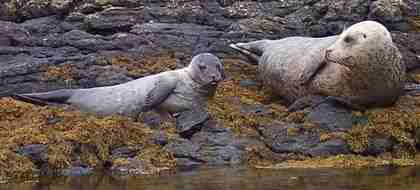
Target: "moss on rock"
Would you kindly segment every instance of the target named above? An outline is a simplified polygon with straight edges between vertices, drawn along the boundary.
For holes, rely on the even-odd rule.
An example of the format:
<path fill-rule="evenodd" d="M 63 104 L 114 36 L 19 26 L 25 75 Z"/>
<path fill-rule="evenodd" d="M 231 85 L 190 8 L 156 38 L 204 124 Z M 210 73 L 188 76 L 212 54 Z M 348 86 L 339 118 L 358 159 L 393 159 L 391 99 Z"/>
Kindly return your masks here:
<path fill-rule="evenodd" d="M 139 156 L 140 159 L 148 160 L 150 171 L 155 171 L 153 167 L 160 168 L 164 166 L 168 168 L 174 167 L 174 162 L 172 157 L 168 153 L 164 153 L 162 147 L 155 145 L 150 141 L 153 131 L 142 124 L 120 116 L 96 117 L 90 114 L 81 112 L 68 107 L 39 107 L 5 98 L 0 99 L 0 142 L 2 142 L 0 149 L 0 176 L 4 178 L 15 177 L 21 177 L 25 178 L 36 175 L 32 172 L 36 169 L 34 162 L 28 158 L 19 155 L 14 152 L 17 148 L 25 145 L 38 144 L 43 144 L 48 146 L 47 153 L 46 152 L 48 168 L 53 171 L 69 167 L 78 158 L 74 156 L 76 147 L 82 147 L 79 154 L 83 163 L 91 167 L 97 167 L 99 164 L 111 159 L 110 154 L 111 150 L 123 146 L 128 146 L 141 145 L 144 147 L 148 147 L 143 154 L 149 155 L 152 157 Z M 93 149 L 83 148 L 83 144 L 94 148 Z"/>

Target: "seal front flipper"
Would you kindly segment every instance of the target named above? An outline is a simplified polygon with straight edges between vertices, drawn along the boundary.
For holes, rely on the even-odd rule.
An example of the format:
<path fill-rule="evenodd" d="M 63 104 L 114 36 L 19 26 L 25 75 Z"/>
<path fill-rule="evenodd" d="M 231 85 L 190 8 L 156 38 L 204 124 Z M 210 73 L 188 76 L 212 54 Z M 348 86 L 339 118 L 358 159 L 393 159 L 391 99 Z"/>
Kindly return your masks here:
<path fill-rule="evenodd" d="M 57 90 L 48 92 L 40 93 L 20 94 L 15 94 L 11 95 L 11 98 L 21 101 L 37 105 L 43 106 L 51 104 L 68 104 L 67 100 L 68 101 L 70 97 L 74 94 L 74 90 L 70 89 L 64 89 L 60 90 Z"/>
<path fill-rule="evenodd" d="M 199 106 L 196 106 L 198 107 L 192 109 L 177 113 L 175 116 L 176 120 L 176 124 L 177 132 L 181 134 L 184 133 L 188 133 L 188 131 L 193 131 L 199 124 L 203 123 L 208 120 L 210 116 L 209 115 L 207 111 L 203 108 Z"/>
<path fill-rule="evenodd" d="M 300 75 L 299 78 L 299 84 L 301 85 L 305 85 L 311 82 L 312 80 L 319 72 L 325 65 L 327 63 L 324 61 L 321 61 L 317 62 L 312 62 L 312 64 L 308 64 L 307 66 Z"/>
<path fill-rule="evenodd" d="M 143 107 L 141 111 L 148 111 L 152 109 L 156 106 L 162 103 L 167 98 L 168 98 L 173 91 L 176 87 L 177 80 L 175 78 L 169 77 L 159 77 L 157 81 L 154 85 L 152 89 L 147 93 Z"/>

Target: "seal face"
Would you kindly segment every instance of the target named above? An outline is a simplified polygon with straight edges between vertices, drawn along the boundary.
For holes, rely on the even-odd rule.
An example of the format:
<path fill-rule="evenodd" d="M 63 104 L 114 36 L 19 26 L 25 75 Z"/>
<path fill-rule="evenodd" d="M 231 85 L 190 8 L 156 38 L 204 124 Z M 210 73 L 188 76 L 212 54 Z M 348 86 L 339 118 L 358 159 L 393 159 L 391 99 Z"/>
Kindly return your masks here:
<path fill-rule="evenodd" d="M 99 87 L 86 89 L 66 89 L 42 93 L 24 94 L 17 94 L 11 97 L 16 99 L 32 103 L 44 105 L 51 103 L 66 104 L 74 105 L 82 110 L 95 113 L 99 115 L 105 115 L 118 114 L 136 118 L 139 113 L 153 110 L 161 114 L 168 115 L 176 115 L 182 119 L 180 123 L 182 130 L 187 130 L 193 126 L 207 119 L 208 115 L 206 110 L 207 100 L 213 96 L 218 83 L 224 79 L 224 73 L 222 65 L 219 59 L 214 55 L 207 53 L 203 53 L 194 57 L 188 67 L 176 70 L 164 72 L 158 74 L 145 77 L 114 86 Z"/>
<path fill-rule="evenodd" d="M 385 106 L 393 104 L 403 92 L 405 73 L 405 67 L 401 59 L 401 54 L 392 41 L 390 33 L 382 24 L 372 21 L 364 21 L 353 25 L 339 35 L 322 38 L 292 37 L 276 40 L 263 40 L 247 43 L 232 44 L 231 47 L 245 54 L 254 54 L 250 57 L 258 57 L 259 72 L 262 82 L 272 91 L 292 103 L 298 99 L 311 95 L 318 95 L 337 98 L 355 107 L 362 107 Z"/>

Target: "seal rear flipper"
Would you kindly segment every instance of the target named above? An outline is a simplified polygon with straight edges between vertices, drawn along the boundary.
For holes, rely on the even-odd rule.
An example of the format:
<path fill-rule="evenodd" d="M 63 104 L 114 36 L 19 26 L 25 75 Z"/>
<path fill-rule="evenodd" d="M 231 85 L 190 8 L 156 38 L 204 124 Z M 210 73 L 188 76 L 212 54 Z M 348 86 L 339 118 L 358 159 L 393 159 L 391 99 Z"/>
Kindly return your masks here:
<path fill-rule="evenodd" d="M 10 95 L 13 99 L 33 104 L 43 106 L 53 104 L 68 104 L 68 99 L 74 94 L 74 90 L 68 89 L 62 89 L 64 90 L 59 90 L 48 92 L 40 93 L 20 94 L 16 94 Z"/>
<path fill-rule="evenodd" d="M 248 57 L 253 63 L 254 64 L 258 64 L 259 60 L 260 57 L 262 56 L 264 48 L 267 44 L 270 41 L 268 40 L 258 40 L 260 41 L 256 41 L 247 43 L 242 43 L 230 44 L 229 46 L 234 49 L 238 51 Z"/>

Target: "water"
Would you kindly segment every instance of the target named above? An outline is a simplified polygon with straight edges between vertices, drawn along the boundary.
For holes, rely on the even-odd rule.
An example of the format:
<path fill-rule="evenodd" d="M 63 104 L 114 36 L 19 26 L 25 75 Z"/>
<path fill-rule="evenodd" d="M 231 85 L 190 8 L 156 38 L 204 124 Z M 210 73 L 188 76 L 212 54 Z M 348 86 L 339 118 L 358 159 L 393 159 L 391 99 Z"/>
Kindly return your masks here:
<path fill-rule="evenodd" d="M 375 189 L 382 190 L 420 190 L 420 167 L 413 167 L 411 168 L 389 168 L 353 170 L 345 169 L 302 169 L 264 170 L 241 168 L 206 168 L 173 174 L 167 174 L 159 176 L 146 176 L 128 177 L 107 175 L 107 174 L 76 177 L 44 177 L 36 182 L 16 183 L 4 184 L 0 185 L 0 190 L 138 190 L 173 190 L 177 189 L 188 190 L 223 190 L 227 189 L 244 190 L 299 190 L 303 189 L 308 190 L 371 190 Z"/>

